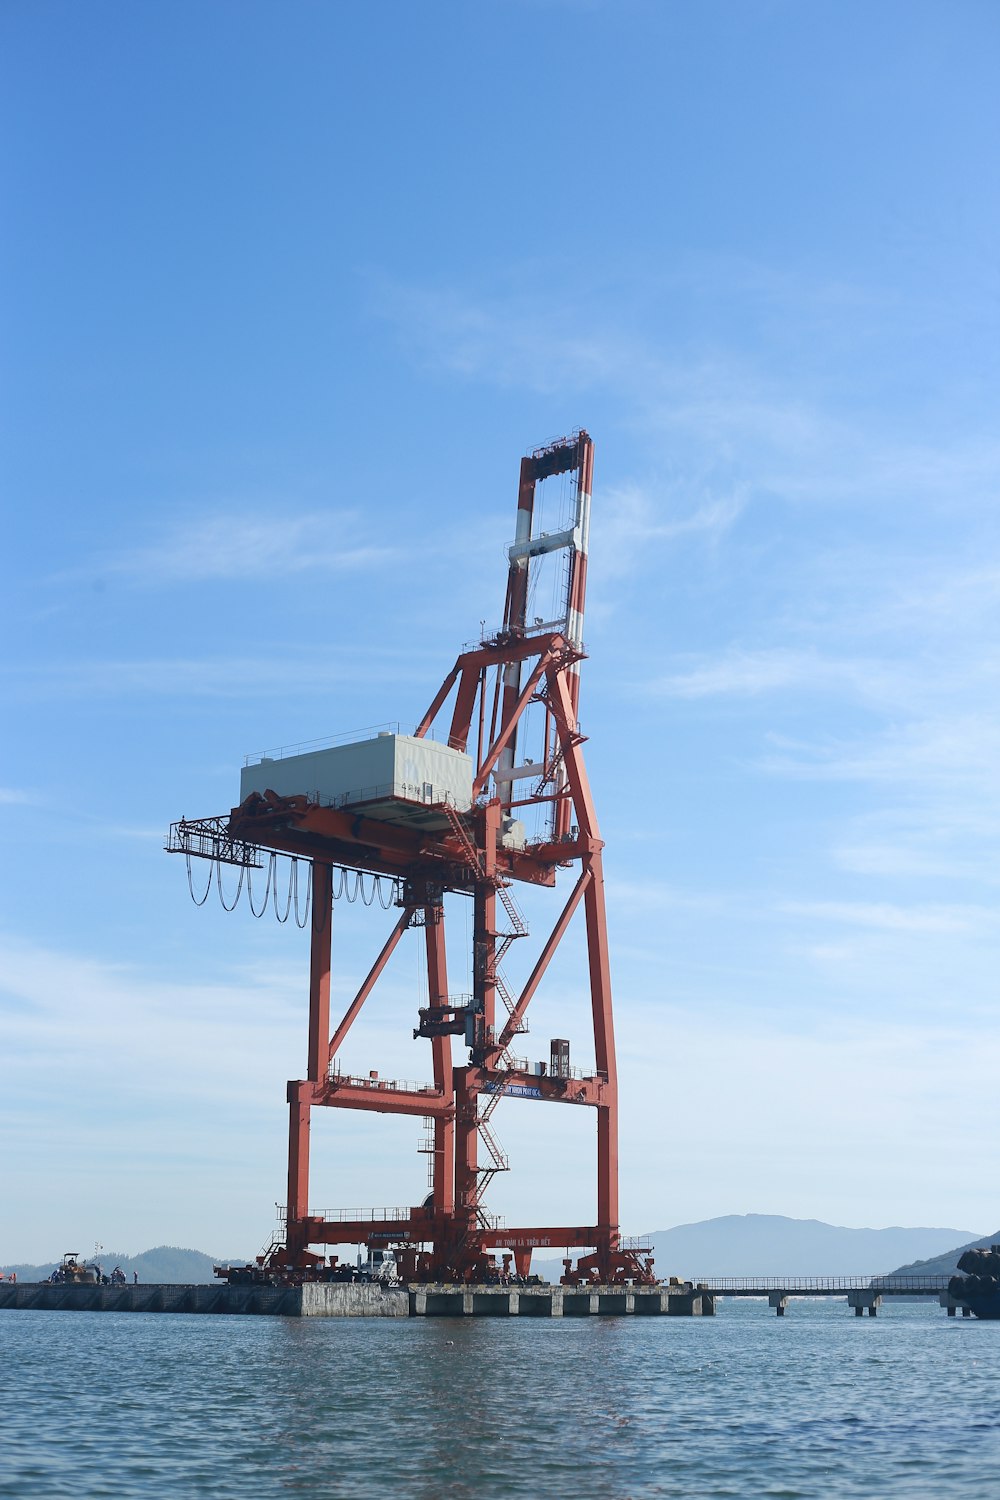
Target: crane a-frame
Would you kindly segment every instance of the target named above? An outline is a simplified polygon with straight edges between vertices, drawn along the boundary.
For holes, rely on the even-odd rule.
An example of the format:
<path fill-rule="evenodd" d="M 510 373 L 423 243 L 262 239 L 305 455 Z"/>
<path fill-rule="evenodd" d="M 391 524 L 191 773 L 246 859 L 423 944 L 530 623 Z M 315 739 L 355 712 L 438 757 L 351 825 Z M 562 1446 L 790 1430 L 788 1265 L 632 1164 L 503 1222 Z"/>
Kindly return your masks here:
<path fill-rule="evenodd" d="M 650 1282 L 653 1263 L 620 1242 L 618 1201 L 618 1093 L 600 830 L 586 771 L 578 719 L 594 446 L 583 430 L 522 458 L 503 627 L 460 655 L 411 736 L 383 735 L 367 742 L 382 779 L 350 788 L 364 744 L 352 746 L 350 768 L 341 749 L 262 762 L 244 775 L 243 800 L 226 817 L 173 824 L 168 849 L 208 859 L 250 869 L 279 854 L 310 863 L 311 931 L 307 1077 L 289 1083 L 288 1181 L 284 1231 L 264 1257 L 266 1270 L 292 1279 L 321 1273 L 329 1245 L 392 1246 L 406 1280 L 487 1280 L 497 1273 L 496 1251 L 527 1276 L 533 1249 L 560 1247 L 588 1251 L 567 1274 L 569 1280 Z M 593 1109 L 597 1125 L 597 1213 L 591 1224 L 502 1227 L 485 1206 L 486 1185 L 508 1164 L 490 1125 L 498 1101 L 512 1096 Z M 418 1116 L 428 1121 L 432 1192 L 411 1209 L 349 1218 L 312 1213 L 309 1198 L 310 1118 L 317 1107 Z M 341 1072 L 337 1059 L 345 1039 L 405 932 L 423 929 L 428 1002 L 417 1009 L 415 1035 L 430 1040 L 434 1082 L 422 1087 Z M 547 1063 L 528 1065 L 512 1050 L 554 954 L 581 906 L 585 922 L 595 1068 L 584 1075 L 569 1065 L 567 1043 L 555 1040 Z M 400 914 L 346 1013 L 331 1030 L 330 983 L 333 900 L 348 870 L 392 881 Z M 573 868 L 577 876 L 522 988 L 513 993 L 501 969 L 505 952 L 528 932 L 513 895 L 515 882 L 553 888 L 559 868 Z M 456 891 L 473 898 L 472 995 L 449 994 L 445 941 L 445 895 Z M 528 621 L 529 582 L 537 560 L 559 552 L 565 561 L 558 617 Z M 569 524 L 554 532 L 535 532 L 536 493 L 542 480 L 566 474 L 571 484 Z M 517 763 L 528 711 L 543 718 L 540 759 Z M 541 833 L 527 839 L 523 810 L 541 807 L 549 812 Z M 431 730 L 451 706 L 446 737 L 434 741 Z M 464 1041 L 469 1059 L 458 1066 L 452 1053 L 456 1036 Z"/>

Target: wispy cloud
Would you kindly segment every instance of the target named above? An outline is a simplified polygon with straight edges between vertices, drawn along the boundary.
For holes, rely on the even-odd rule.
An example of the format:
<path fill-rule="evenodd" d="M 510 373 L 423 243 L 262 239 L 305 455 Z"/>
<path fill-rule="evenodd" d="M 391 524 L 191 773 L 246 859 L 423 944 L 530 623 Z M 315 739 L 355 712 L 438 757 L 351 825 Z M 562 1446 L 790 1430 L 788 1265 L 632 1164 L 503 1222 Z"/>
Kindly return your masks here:
<path fill-rule="evenodd" d="M 996 798 L 996 768 L 1000 754 L 1000 721 L 982 714 L 954 713 L 927 720 L 919 719 L 854 740 L 805 742 L 778 735 L 769 736 L 774 750 L 762 759 L 761 766 L 773 774 L 799 778 L 890 783 L 898 787 L 916 785 L 941 791 L 984 792 L 991 806 Z"/>
<path fill-rule="evenodd" d="M 919 795 L 912 798 L 908 806 L 887 808 L 855 817 L 831 850 L 834 862 L 839 869 L 866 876 L 930 879 L 937 881 L 974 879 L 980 887 L 994 887 L 1000 880 L 995 848 L 1000 834 L 1000 796 L 989 801 L 982 796 L 946 795 L 932 798 L 922 786 Z"/>
<path fill-rule="evenodd" d="M 817 651 L 782 647 L 752 649 L 733 647 L 716 655 L 696 659 L 686 668 L 649 681 L 644 690 L 656 695 L 689 699 L 726 696 L 744 697 L 793 688 L 798 694 L 815 691 L 847 693 L 884 704 L 889 699 L 896 700 L 909 689 L 900 682 L 901 669 L 895 664 L 857 658 L 830 658 Z"/>
<path fill-rule="evenodd" d="M 439 664 L 420 650 L 381 651 L 361 646 L 343 646 L 318 652 L 304 652 L 300 645 L 283 652 L 273 642 L 261 656 L 157 658 L 52 662 L 29 669 L 11 668 L 1 674 L 7 694 L 30 700 L 57 697 L 175 696 L 228 698 L 296 695 L 348 683 L 411 681 L 414 674 L 433 675 Z"/>
<path fill-rule="evenodd" d="M 268 1088 L 270 1071 L 248 1037 L 291 1028 L 294 1007 L 291 992 L 247 972 L 224 982 L 157 980 L 135 966 L 107 962 L 81 953 L 67 953 L 0 936 L 0 996 L 8 1059 L 46 1056 L 57 1071 L 86 1066 L 86 1075 L 78 1078 L 77 1090 L 94 1086 L 95 1078 L 117 1077 L 126 1096 L 135 1077 L 143 1076 L 143 1088 L 153 1093 L 206 1093 L 217 1084 L 214 1059 L 231 1045 L 224 1039 L 236 1020 L 242 1037 L 231 1044 L 243 1055 L 238 1072 L 243 1084 Z M 96 1015 L 123 1024 L 94 1027 Z M 256 991 L 262 1003 L 248 1006 L 247 996 Z"/>
<path fill-rule="evenodd" d="M 396 327 L 413 358 L 432 370 L 488 380 L 491 384 L 516 385 L 541 393 L 606 384 L 623 379 L 636 362 L 648 359 L 640 345 L 626 333 L 596 331 L 571 308 L 557 308 L 550 302 L 541 308 L 533 295 L 475 299 L 456 289 L 411 286 L 383 282 L 376 295 L 376 310 Z"/>
<path fill-rule="evenodd" d="M 874 1011 L 860 1028 L 845 1027 L 840 1016 L 805 1014 L 803 1027 L 760 1024 L 756 1017 L 725 1016 L 712 1047 L 712 1087 L 705 1088 L 703 1040 L 713 1033 L 711 1012 L 701 1011 L 697 1027 L 685 1007 L 664 1005 L 657 1015 L 633 1014 L 626 995 L 620 1006 L 622 1029 L 621 1064 L 633 1081 L 633 1104 L 623 1111 L 624 1144 L 685 1135 L 699 1143 L 689 1171 L 683 1165 L 670 1177 L 669 1190 L 659 1188 L 634 1152 L 623 1150 L 623 1197 L 629 1222 L 667 1223 L 678 1194 L 696 1210 L 691 1217 L 723 1212 L 787 1212 L 789 1200 L 803 1205 L 796 1211 L 839 1221 L 868 1212 L 877 1223 L 924 1223 L 928 1162 L 954 1174 L 953 1185 L 974 1205 L 984 1160 L 968 1154 L 964 1144 L 988 1131 L 990 1076 L 1000 1060 L 996 1039 L 987 1032 L 974 1045 L 972 1032 L 942 1019 L 901 1024 Z M 704 1186 L 706 1162 L 733 1173 L 723 1194 Z M 672 1057 L 671 1090 L 657 1087 L 658 1059 Z M 777 1183 L 768 1182 L 767 1164 L 773 1160 L 778 1142 L 783 1166 Z"/>
<path fill-rule="evenodd" d="M 876 403 L 881 417 L 875 426 L 864 404 L 831 390 L 829 375 L 810 340 L 769 360 L 765 348 L 749 354 L 733 347 L 657 342 L 638 321 L 594 319 L 592 289 L 536 292 L 528 273 L 517 286 L 483 291 L 382 282 L 375 295 L 376 311 L 393 325 L 414 361 L 440 374 L 532 391 L 540 395 L 599 393 L 639 441 L 660 451 L 665 443 L 683 469 L 703 465 L 707 453 L 719 472 L 735 473 L 754 493 L 803 502 L 910 505 L 917 500 L 959 510 L 994 502 L 1000 482 L 1000 439 L 957 421 L 931 438 L 899 419 L 887 428 L 884 399 Z M 857 289 L 789 281 L 771 272 L 765 278 L 771 318 L 779 324 L 810 317 L 827 324 L 852 307 L 867 329 L 879 311 L 877 300 Z M 732 292 L 733 266 L 714 267 L 715 298 Z M 685 297 L 684 286 L 673 286 L 658 313 L 667 328 L 671 321 L 669 297 Z M 647 276 L 650 305 L 664 302 L 664 287 Z M 891 291 L 882 295 L 882 316 L 896 318 Z M 760 272 L 743 266 L 741 278 L 760 281 Z M 695 294 L 709 301 L 713 289 L 699 284 Z"/>
<path fill-rule="evenodd" d="M 0 786 L 0 806 L 24 806 L 35 805 L 39 800 L 37 794 L 24 789 Z"/>
<path fill-rule="evenodd" d="M 813 902 L 785 902 L 782 909 L 790 914 L 819 921 L 892 933 L 958 933 L 982 929 L 985 924 L 995 928 L 1000 920 L 1000 914 L 984 907 L 932 906 L 904 906 L 888 903 L 817 901 Z"/>
<path fill-rule="evenodd" d="M 738 521 L 747 503 L 747 492 L 739 487 L 730 487 L 724 494 L 696 495 L 693 505 L 689 492 L 678 485 L 628 484 L 610 486 L 601 496 L 601 576 L 620 575 L 634 567 L 649 546 L 693 538 L 713 543 L 719 541 Z"/>
<path fill-rule="evenodd" d="M 395 549 L 363 538 L 360 518 L 353 512 L 320 511 L 304 514 L 268 517 L 230 510 L 175 523 L 152 543 L 121 552 L 107 559 L 105 571 L 145 584 L 266 579 L 310 572 L 358 571 L 380 566 L 395 555 Z"/>
<path fill-rule="evenodd" d="M 723 892 L 686 889 L 654 880 L 640 881 L 612 876 L 606 882 L 608 904 L 628 914 L 641 913 L 645 917 L 651 912 L 718 913 L 727 905 Z"/>

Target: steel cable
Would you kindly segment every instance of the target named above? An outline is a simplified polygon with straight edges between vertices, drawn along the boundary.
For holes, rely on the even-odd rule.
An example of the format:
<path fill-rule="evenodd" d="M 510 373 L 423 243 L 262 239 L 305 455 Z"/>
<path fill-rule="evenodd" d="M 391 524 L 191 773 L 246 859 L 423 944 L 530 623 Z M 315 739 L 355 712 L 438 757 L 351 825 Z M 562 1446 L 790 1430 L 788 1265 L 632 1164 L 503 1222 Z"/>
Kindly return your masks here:
<path fill-rule="evenodd" d="M 360 900 L 367 907 L 373 906 L 377 900 L 382 909 L 388 911 L 401 900 L 399 880 L 371 871 L 370 885 L 366 884 L 364 871 L 348 869 L 342 866 L 331 868 L 328 891 L 319 907 L 312 902 L 312 882 L 310 877 L 303 904 L 299 883 L 299 866 L 302 862 L 311 868 L 311 862 L 288 856 L 288 886 L 283 912 L 279 902 L 279 852 L 271 850 L 266 868 L 264 896 L 258 908 L 253 887 L 253 868 L 241 865 L 238 883 L 232 901 L 227 900 L 222 878 L 222 861 L 212 858 L 204 892 L 200 897 L 195 893 L 191 852 L 186 851 L 186 865 L 189 893 L 194 904 L 200 907 L 206 903 L 214 881 L 223 909 L 231 913 L 239 903 L 245 885 L 252 915 L 259 920 L 265 915 L 269 903 L 279 924 L 285 924 L 294 910 L 296 927 L 304 931 L 311 915 L 314 929 L 325 921 L 328 903 L 342 898 L 354 903 Z"/>
<path fill-rule="evenodd" d="M 296 926 L 303 931 L 309 920 L 311 904 L 311 879 L 307 885 L 304 912 L 300 921 L 299 904 L 299 889 L 298 870 L 299 860 L 293 859 L 293 873 L 295 920 Z"/>
<path fill-rule="evenodd" d="M 284 924 L 288 919 L 291 910 L 292 900 L 292 871 L 295 863 L 293 859 L 289 874 L 288 896 L 284 916 L 279 915 L 278 904 L 278 880 L 276 874 L 272 889 L 272 901 L 275 917 L 279 923 Z"/>
<path fill-rule="evenodd" d="M 254 917 L 260 919 L 266 912 L 271 893 L 272 878 L 276 878 L 276 868 L 277 854 L 272 851 L 270 855 L 268 864 L 264 899 L 259 912 L 254 904 L 252 885 L 252 870 L 248 870 L 247 889 L 249 905 Z"/>
<path fill-rule="evenodd" d="M 214 871 L 213 867 L 214 861 L 210 863 L 208 879 L 203 896 L 200 900 L 195 896 L 193 888 L 193 880 L 191 860 L 191 854 L 187 850 L 186 855 L 187 874 L 190 896 L 195 905 L 199 907 L 203 906 L 207 900 L 212 886 Z"/>
<path fill-rule="evenodd" d="M 221 904 L 226 912 L 232 912 L 238 904 L 242 893 L 246 872 L 246 866 L 240 866 L 240 874 L 235 897 L 231 905 L 226 902 L 222 883 L 221 870 L 222 861 L 216 861 L 215 866 L 218 892 Z"/>

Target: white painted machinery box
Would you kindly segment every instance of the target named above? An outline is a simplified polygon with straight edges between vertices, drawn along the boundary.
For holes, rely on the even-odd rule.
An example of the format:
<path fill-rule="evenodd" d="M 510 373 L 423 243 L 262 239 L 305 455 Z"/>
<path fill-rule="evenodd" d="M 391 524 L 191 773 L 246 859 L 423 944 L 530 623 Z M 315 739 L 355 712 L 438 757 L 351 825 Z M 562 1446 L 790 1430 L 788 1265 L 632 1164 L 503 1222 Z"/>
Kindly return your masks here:
<path fill-rule="evenodd" d="M 280 796 L 305 795 L 311 802 L 334 807 L 364 807 L 365 814 L 385 821 L 441 827 L 446 820 L 433 809 L 446 801 L 459 812 L 468 811 L 472 804 L 473 766 L 469 755 L 427 738 L 383 732 L 372 738 L 331 747 L 261 757 L 241 770 L 240 801 L 244 802 L 251 793 L 271 791 Z"/>

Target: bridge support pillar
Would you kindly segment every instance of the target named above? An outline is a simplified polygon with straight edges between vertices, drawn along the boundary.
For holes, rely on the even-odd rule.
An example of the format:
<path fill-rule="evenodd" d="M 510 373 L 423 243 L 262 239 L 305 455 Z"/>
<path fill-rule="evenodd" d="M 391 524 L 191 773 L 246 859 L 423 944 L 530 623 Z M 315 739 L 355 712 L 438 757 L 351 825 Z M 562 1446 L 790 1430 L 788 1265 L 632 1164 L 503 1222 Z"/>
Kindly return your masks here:
<path fill-rule="evenodd" d="M 783 1292 L 771 1292 L 768 1299 L 770 1307 L 775 1308 L 777 1317 L 784 1317 L 789 1298 Z"/>
<path fill-rule="evenodd" d="M 848 1294 L 848 1305 L 854 1309 L 855 1316 L 862 1317 L 866 1309 L 870 1317 L 875 1317 L 882 1300 L 881 1296 L 869 1290 L 850 1290 Z"/>

